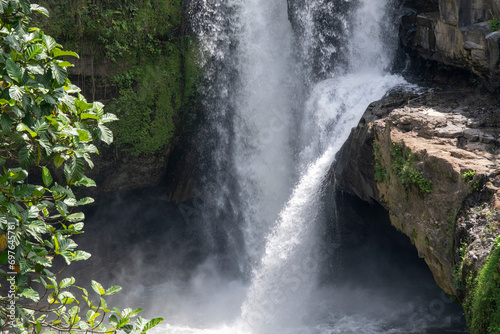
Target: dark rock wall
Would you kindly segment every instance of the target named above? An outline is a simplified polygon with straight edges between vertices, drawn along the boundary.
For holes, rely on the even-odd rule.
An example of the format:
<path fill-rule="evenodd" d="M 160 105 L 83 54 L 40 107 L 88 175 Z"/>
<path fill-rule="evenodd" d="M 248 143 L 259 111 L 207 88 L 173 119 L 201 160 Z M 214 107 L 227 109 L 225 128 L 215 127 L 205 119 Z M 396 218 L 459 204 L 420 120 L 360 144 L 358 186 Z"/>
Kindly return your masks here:
<path fill-rule="evenodd" d="M 464 69 L 475 74 L 487 88 L 494 92 L 500 85 L 500 57 L 499 49 L 500 31 L 494 32 L 490 30 L 489 21 L 500 18 L 500 2 L 495 0 L 440 0 L 438 1 L 406 1 L 405 5 L 414 10 L 402 18 L 400 30 L 401 41 L 407 49 L 417 53 L 422 58 L 458 68 Z"/>

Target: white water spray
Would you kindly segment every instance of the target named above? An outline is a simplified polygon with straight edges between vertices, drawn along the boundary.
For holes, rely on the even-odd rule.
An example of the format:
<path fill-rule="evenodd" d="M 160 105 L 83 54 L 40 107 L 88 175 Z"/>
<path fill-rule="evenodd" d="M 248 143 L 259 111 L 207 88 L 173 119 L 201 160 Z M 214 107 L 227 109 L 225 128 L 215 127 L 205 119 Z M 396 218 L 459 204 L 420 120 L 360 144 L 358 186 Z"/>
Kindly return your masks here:
<path fill-rule="evenodd" d="M 384 322 L 356 318 L 360 322 L 352 325 L 348 317 L 340 318 L 332 313 L 339 305 L 333 306 L 318 297 L 316 282 L 319 264 L 326 250 L 318 244 L 318 228 L 323 186 L 336 154 L 370 102 L 380 99 L 389 89 L 404 82 L 403 78 L 387 73 L 392 57 L 392 42 L 396 41 L 394 31 L 386 28 L 388 0 L 362 0 L 355 6 L 348 0 L 339 1 L 340 7 L 326 0 L 309 0 L 294 13 L 304 35 L 298 38 L 300 45 L 294 45 L 292 26 L 288 20 L 286 0 L 193 0 L 193 19 L 200 21 L 195 28 L 205 55 L 207 81 L 213 82 L 205 95 L 207 101 L 218 101 L 212 105 L 212 135 L 218 139 L 213 158 L 215 169 L 224 167 L 231 177 L 221 178 L 217 172 L 212 183 L 218 187 L 210 187 L 214 211 L 222 211 L 230 207 L 238 219 L 223 224 L 242 231 L 245 254 L 233 254 L 251 269 L 249 285 L 235 284 L 234 290 L 215 278 L 217 290 L 227 297 L 233 293 L 239 298 L 218 298 L 205 302 L 210 314 L 215 306 L 223 310 L 241 308 L 241 314 L 205 326 L 191 323 L 163 325 L 160 331 L 170 333 L 266 334 L 271 333 L 383 333 Z M 323 32 L 313 22 L 325 8 L 329 11 L 357 8 L 355 12 L 339 12 L 335 18 L 337 31 Z M 196 278 L 189 284 L 210 291 L 214 286 Z M 309 67 L 296 71 L 302 65 L 314 67 L 321 80 L 317 82 Z M 297 97 L 308 95 L 307 103 L 301 102 Z M 333 59 L 339 59 L 339 68 L 329 62 Z M 231 306 L 220 306 L 219 300 L 230 302 Z M 319 309 L 312 318 L 308 309 Z M 407 328 L 402 331 L 394 330 L 389 333 L 409 332 Z M 227 180 L 232 178 L 234 185 L 229 187 Z M 195 295 L 193 305 L 201 299 Z M 216 221 L 206 224 L 220 224 Z"/>

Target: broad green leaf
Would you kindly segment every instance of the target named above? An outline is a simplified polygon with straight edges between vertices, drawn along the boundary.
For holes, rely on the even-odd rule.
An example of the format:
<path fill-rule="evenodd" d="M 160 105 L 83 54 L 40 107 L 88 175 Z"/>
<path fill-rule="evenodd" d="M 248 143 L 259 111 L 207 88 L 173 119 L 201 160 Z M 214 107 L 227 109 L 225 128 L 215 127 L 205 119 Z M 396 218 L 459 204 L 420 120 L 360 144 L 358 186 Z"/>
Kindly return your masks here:
<path fill-rule="evenodd" d="M 91 281 L 91 285 L 93 289 L 93 290 L 101 296 L 103 296 L 105 293 L 105 291 L 101 284 L 93 280 Z"/>
<path fill-rule="evenodd" d="M 77 222 L 81 221 L 85 219 L 85 217 L 84 213 L 80 212 L 76 213 L 74 213 L 67 216 L 66 219 L 71 222 Z"/>
<path fill-rule="evenodd" d="M 75 302 L 78 304 L 79 304 L 79 302 L 76 298 L 71 292 L 67 291 L 61 291 L 59 295 L 58 294 L 58 299 L 60 300 L 62 304 L 67 305 L 71 304 Z"/>
<path fill-rule="evenodd" d="M 116 315 L 110 315 L 108 320 L 111 326 L 115 328 L 116 328 L 118 323 L 118 319 L 117 319 Z"/>
<path fill-rule="evenodd" d="M 42 176 L 43 182 L 46 187 L 50 187 L 53 181 L 53 179 L 50 172 L 48 168 L 44 166 L 42 169 Z"/>
<path fill-rule="evenodd" d="M 71 63 L 67 61 L 58 61 L 58 65 L 61 67 L 65 68 L 66 67 L 73 67 L 75 66 Z"/>
<path fill-rule="evenodd" d="M 43 35 L 42 37 L 42 41 L 46 47 L 49 53 L 52 53 L 53 50 L 56 46 L 56 42 L 51 36 L 47 35 Z"/>
<path fill-rule="evenodd" d="M 119 286 L 113 286 L 107 289 L 105 294 L 108 295 L 113 295 L 120 291 L 121 290 L 123 289 Z"/>
<path fill-rule="evenodd" d="M 155 318 L 146 323 L 146 324 L 143 328 L 142 333 L 146 333 L 146 331 L 156 326 L 161 322 L 165 320 L 162 318 Z"/>
<path fill-rule="evenodd" d="M 4 133 L 5 134 L 6 134 L 10 133 L 12 125 L 12 120 L 7 114 L 3 113 L 1 116 L 1 128 Z"/>
<path fill-rule="evenodd" d="M 76 224 L 71 224 L 68 228 L 69 230 L 73 230 L 77 232 L 82 230 L 84 226 L 84 223 L 74 223 Z"/>
<path fill-rule="evenodd" d="M 29 60 L 41 54 L 43 51 L 44 50 L 42 45 L 38 44 L 34 44 L 32 45 L 26 49 L 25 54 L 26 59 Z M 42 73 L 38 73 L 41 74 L 43 74 L 43 70 Z M 33 68 L 32 71 L 33 73 Z"/>
<path fill-rule="evenodd" d="M 101 304 L 100 308 L 106 313 L 110 312 L 111 311 L 107 309 L 107 304 L 106 300 L 101 297 L 100 298 L 100 306 Z"/>
<path fill-rule="evenodd" d="M 72 188 L 64 187 L 62 186 L 56 183 L 49 190 L 59 196 L 64 195 L 66 195 L 72 198 L 76 197 L 75 196 L 71 189 Z"/>
<path fill-rule="evenodd" d="M 117 323 L 116 328 L 120 329 L 121 328 L 130 322 L 130 319 L 128 318 L 123 318 Z"/>
<path fill-rule="evenodd" d="M 87 197 L 83 198 L 77 201 L 76 205 L 79 206 L 90 204 L 95 202 L 96 201 L 92 198 L 90 197 Z"/>
<path fill-rule="evenodd" d="M 38 65 L 33 65 L 29 64 L 27 67 L 29 73 L 33 74 L 42 75 L 44 74 L 44 69 L 42 66 Z M 43 89 L 44 87 L 45 86 L 37 81 L 34 82 L 28 84 L 31 85 L 29 86 L 40 88 L 38 89 Z M 43 46 L 42 49 L 43 51 Z"/>
<path fill-rule="evenodd" d="M 62 154 L 57 154 L 54 158 L 54 164 L 56 168 L 59 168 L 65 161 L 65 159 L 60 155 Z"/>
<path fill-rule="evenodd" d="M 48 17 L 49 17 L 49 13 L 47 9 L 46 8 L 41 6 L 37 4 L 31 4 L 31 10 L 34 11 L 38 12 Z"/>
<path fill-rule="evenodd" d="M 28 126 L 23 123 L 19 123 L 16 128 L 16 131 L 20 132 L 25 131 L 29 133 L 32 138 L 36 137 L 37 135 L 37 133 L 33 131 Z"/>
<path fill-rule="evenodd" d="M 25 15 L 27 15 L 31 14 L 31 5 L 29 1 L 30 0 L 18 0 L 21 5 L 22 11 Z"/>
<path fill-rule="evenodd" d="M 88 164 L 91 169 L 95 168 L 94 167 L 94 164 L 91 159 L 89 154 L 85 152 L 83 156 L 85 160 Z M 96 151 L 93 153 L 98 153 L 97 148 Z"/>
<path fill-rule="evenodd" d="M 24 93 L 21 87 L 14 85 L 9 88 L 9 96 L 16 101 L 20 102 L 22 100 Z"/>
<path fill-rule="evenodd" d="M 74 183 L 74 185 L 79 186 L 91 187 L 95 187 L 96 185 L 95 181 L 89 178 L 84 176 L 83 178 L 78 181 Z"/>
<path fill-rule="evenodd" d="M 16 187 L 15 188 L 12 194 L 13 197 L 15 198 L 19 198 L 30 197 L 33 193 L 34 192 L 36 187 L 34 185 L 28 184 L 23 184 Z"/>
<path fill-rule="evenodd" d="M 52 150 L 52 146 L 48 139 L 39 139 L 39 141 L 38 141 L 40 145 L 44 150 L 46 155 L 49 156 L 51 155 L 53 151 Z"/>
<path fill-rule="evenodd" d="M 100 316 L 100 313 L 96 313 L 95 311 L 91 310 L 89 310 L 86 314 L 86 318 L 89 322 L 95 319 Z"/>
<path fill-rule="evenodd" d="M 134 310 L 128 314 L 128 317 L 133 317 L 137 315 L 138 313 L 142 312 L 142 309 L 140 308 L 138 308 Z"/>
<path fill-rule="evenodd" d="M 30 144 L 29 144 L 25 146 L 19 151 L 19 159 L 18 159 L 20 166 L 24 168 L 28 168 L 34 161 L 36 156 L 36 151 L 34 147 Z"/>
<path fill-rule="evenodd" d="M 97 115 L 89 113 L 82 113 L 80 116 L 80 117 L 82 120 L 85 119 L 92 119 L 99 120 L 99 117 Z"/>
<path fill-rule="evenodd" d="M 100 139 L 104 142 L 109 145 L 113 142 L 113 134 L 111 130 L 107 127 L 102 124 L 99 124 L 97 128 L 97 132 L 99 139 Z"/>
<path fill-rule="evenodd" d="M 9 59 L 7 59 L 5 65 L 6 70 L 9 76 L 18 83 L 21 83 L 21 81 L 23 73 L 21 67 L 14 62 L 13 60 Z"/>
<path fill-rule="evenodd" d="M 50 126 L 48 122 L 47 123 L 45 119 L 38 119 L 33 126 L 32 130 L 35 132 L 39 135 L 44 133 L 49 127 Z"/>
<path fill-rule="evenodd" d="M 9 169 L 9 172 L 12 178 L 12 182 L 18 182 L 23 181 L 27 178 L 28 174 L 29 173 L 25 170 L 21 168 L 12 168 L 14 169 Z"/>
<path fill-rule="evenodd" d="M 66 56 L 72 56 L 78 58 L 79 58 L 79 55 L 77 53 L 70 51 L 65 51 L 58 48 L 55 48 L 53 51 L 53 57 Z"/>
<path fill-rule="evenodd" d="M 143 333 L 143 329 L 145 326 L 147 322 L 148 321 L 140 316 L 139 316 L 136 321 L 134 326 L 137 331 L 141 333 Z"/>
<path fill-rule="evenodd" d="M 88 142 L 92 140 L 92 136 L 89 134 L 91 133 L 86 130 L 81 130 L 79 129 L 75 131 L 78 131 L 78 138 L 80 141 L 81 142 Z"/>
<path fill-rule="evenodd" d="M 68 206 L 73 207 L 77 206 L 77 200 L 74 198 L 66 198 L 63 202 Z"/>
<path fill-rule="evenodd" d="M 77 181 L 81 180 L 84 175 L 85 170 L 85 166 L 84 159 L 74 157 L 70 163 L 71 179 L 71 180 L 76 181 Z"/>
<path fill-rule="evenodd" d="M 59 284 L 60 289 L 66 288 L 74 284 L 75 283 L 75 279 L 72 277 L 70 278 L 66 278 L 62 280 Z"/>
<path fill-rule="evenodd" d="M 139 333 L 136 331 L 134 331 L 134 327 L 130 324 L 128 324 L 124 326 L 121 328 L 126 334 Z"/>
<path fill-rule="evenodd" d="M 51 62 L 50 65 L 52 72 L 52 78 L 56 80 L 56 81 L 59 85 L 63 85 L 66 79 L 68 74 L 66 69 L 60 66 L 56 63 L 55 62 Z"/>
<path fill-rule="evenodd" d="M 24 289 L 20 294 L 19 292 L 19 296 L 28 298 L 34 301 L 34 302 L 38 302 L 40 299 L 38 292 L 37 292 L 30 288 L 26 289 Z"/>
<path fill-rule="evenodd" d="M 76 251 L 73 257 L 72 261 L 81 261 L 86 260 L 91 257 L 91 254 L 84 251 L 79 250 L 77 251 Z"/>
<path fill-rule="evenodd" d="M 102 118 L 104 114 L 104 105 L 100 102 L 93 102 L 93 108 L 95 111 L 96 115 Z"/>
<path fill-rule="evenodd" d="M 52 263 L 50 259 L 46 257 L 36 256 L 37 255 L 30 257 L 30 260 L 44 267 L 51 267 L 52 265 Z"/>
<path fill-rule="evenodd" d="M 119 120 L 117 116 L 111 113 L 108 113 L 104 114 L 101 120 L 101 123 L 106 123 L 110 122 L 117 121 Z"/>
<path fill-rule="evenodd" d="M 15 101 L 13 100 L 0 99 L 0 104 L 2 105 L 9 104 L 11 107 L 15 105 Z"/>

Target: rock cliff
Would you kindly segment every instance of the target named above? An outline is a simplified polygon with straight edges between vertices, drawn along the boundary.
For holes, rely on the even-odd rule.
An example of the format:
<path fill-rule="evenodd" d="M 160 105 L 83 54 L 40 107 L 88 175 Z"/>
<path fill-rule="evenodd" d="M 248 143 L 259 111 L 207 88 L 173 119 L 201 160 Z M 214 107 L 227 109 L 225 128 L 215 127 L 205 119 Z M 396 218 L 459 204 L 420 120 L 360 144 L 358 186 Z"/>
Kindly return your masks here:
<path fill-rule="evenodd" d="M 430 268 L 438 285 L 447 293 L 463 304 L 472 333 L 488 333 L 471 327 L 474 319 L 486 329 L 493 323 L 493 314 L 500 314 L 497 300 L 484 301 L 482 308 L 490 307 L 492 314 L 486 316 L 477 314 L 472 305 L 479 302 L 477 287 L 485 264 L 499 246 L 500 216 L 500 129 L 499 102 L 494 96 L 478 95 L 473 91 L 429 92 L 418 94 L 393 92 L 387 97 L 370 105 L 357 128 L 353 130 L 349 139 L 340 152 L 334 170 L 337 185 L 367 201 L 380 203 L 388 210 L 392 224 L 409 237 Z M 494 275 L 492 283 L 498 292 L 500 285 L 500 266 Z"/>
<path fill-rule="evenodd" d="M 402 19 L 400 30 L 401 39 L 406 48 L 418 54 L 425 59 L 431 60 L 446 65 L 464 69 L 475 74 L 483 85 L 487 86 L 492 91 L 500 87 L 500 54 L 499 49 L 500 31 L 493 31 L 500 28 L 500 25 L 491 24 L 496 22 L 500 23 L 500 0 L 445 0 L 421 1 L 406 1 L 404 5 L 408 6 L 406 14 Z"/>

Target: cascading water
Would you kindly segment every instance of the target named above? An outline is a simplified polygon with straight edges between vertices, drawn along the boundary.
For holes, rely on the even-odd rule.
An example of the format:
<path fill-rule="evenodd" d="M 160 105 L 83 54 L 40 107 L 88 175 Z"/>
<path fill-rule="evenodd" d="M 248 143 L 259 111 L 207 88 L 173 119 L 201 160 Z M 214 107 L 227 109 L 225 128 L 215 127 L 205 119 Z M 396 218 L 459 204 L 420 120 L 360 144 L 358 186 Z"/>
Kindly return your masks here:
<path fill-rule="evenodd" d="M 381 312 L 394 312 L 386 320 L 378 318 L 381 310 L 356 317 L 341 310 L 347 293 L 343 290 L 326 290 L 316 285 L 320 262 L 328 250 L 320 245 L 322 196 L 325 181 L 336 154 L 370 102 L 380 99 L 390 88 L 404 83 L 402 77 L 388 74 L 395 40 L 394 28 L 387 24 L 393 4 L 388 0 L 306 0 L 302 1 L 270 0 L 191 0 L 190 7 L 192 26 L 200 41 L 205 79 L 202 95 L 207 117 L 201 150 L 204 154 L 200 216 L 197 223 L 205 241 L 200 245 L 208 256 L 186 287 L 192 293 L 166 292 L 185 313 L 181 315 L 165 315 L 168 324 L 160 327 L 156 332 L 179 333 L 227 333 L 250 334 L 279 333 L 421 333 L 405 325 L 389 331 L 387 324 L 406 310 L 386 308 Z M 349 297 L 362 300 L 359 291 Z M 163 289 L 171 291 L 168 283 Z"/>

